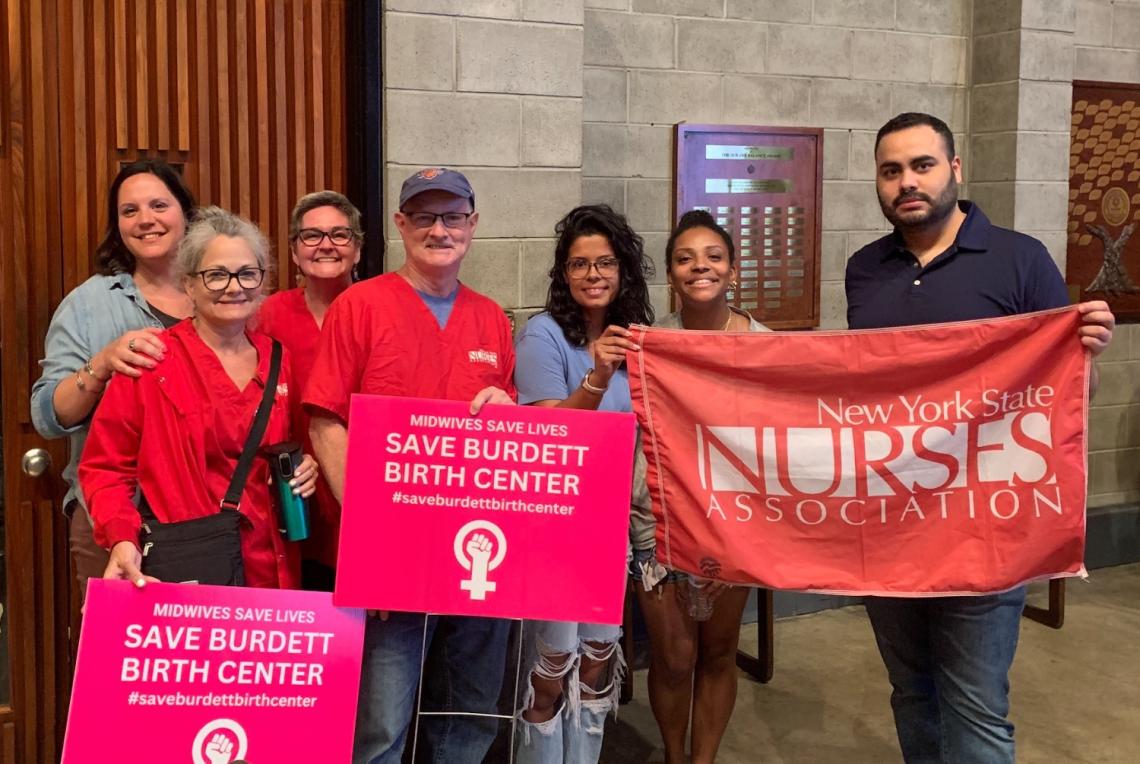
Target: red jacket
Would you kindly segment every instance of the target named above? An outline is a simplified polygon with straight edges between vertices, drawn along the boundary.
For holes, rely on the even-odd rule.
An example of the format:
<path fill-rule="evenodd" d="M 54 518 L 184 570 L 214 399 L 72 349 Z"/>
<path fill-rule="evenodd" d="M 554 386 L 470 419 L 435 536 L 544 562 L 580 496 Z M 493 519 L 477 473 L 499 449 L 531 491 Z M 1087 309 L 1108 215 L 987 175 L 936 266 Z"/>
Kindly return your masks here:
<path fill-rule="evenodd" d="M 161 334 L 168 351 L 156 368 L 137 379 L 116 374 L 96 411 L 79 467 L 79 482 L 94 521 L 96 540 L 107 549 L 124 540 L 139 544 L 140 518 L 132 499 L 140 488 L 160 522 L 187 520 L 217 512 L 235 469 L 268 376 L 271 340 L 263 334 L 247 334 L 260 355 L 255 379 L 239 392 L 213 351 L 201 340 L 189 319 Z M 242 544 L 247 586 L 295 588 L 300 583 L 298 546 L 284 541 L 270 497 L 267 460 L 256 457 L 242 495 L 240 510 L 250 522 L 242 524 Z M 290 404 L 291 370 L 287 351 L 283 356 L 274 402 L 262 446 L 290 439 Z"/>
<path fill-rule="evenodd" d="M 309 433 L 309 416 L 301 405 L 301 395 L 308 381 L 316 356 L 321 330 L 306 303 L 303 287 L 275 293 L 265 300 L 257 315 L 257 330 L 277 339 L 290 354 L 296 391 L 292 391 L 293 409 L 291 413 L 295 437 L 302 443 L 305 453 L 314 454 Z M 309 499 L 311 536 L 301 544 L 302 558 L 313 559 L 335 569 L 340 525 L 340 507 L 322 474 L 318 479 L 315 492 Z"/>

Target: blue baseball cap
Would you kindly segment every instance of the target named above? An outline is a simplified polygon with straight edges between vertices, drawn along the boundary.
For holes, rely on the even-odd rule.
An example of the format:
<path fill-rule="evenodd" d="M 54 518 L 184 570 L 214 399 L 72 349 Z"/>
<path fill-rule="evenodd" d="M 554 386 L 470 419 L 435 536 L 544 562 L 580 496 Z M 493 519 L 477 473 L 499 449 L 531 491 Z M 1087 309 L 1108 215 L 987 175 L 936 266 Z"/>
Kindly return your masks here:
<path fill-rule="evenodd" d="M 422 169 L 406 179 L 402 185 L 399 202 L 399 207 L 403 208 L 407 201 L 418 194 L 432 190 L 441 190 L 470 200 L 473 210 L 475 205 L 474 192 L 467 178 L 460 172 L 444 168 L 433 167 Z"/>

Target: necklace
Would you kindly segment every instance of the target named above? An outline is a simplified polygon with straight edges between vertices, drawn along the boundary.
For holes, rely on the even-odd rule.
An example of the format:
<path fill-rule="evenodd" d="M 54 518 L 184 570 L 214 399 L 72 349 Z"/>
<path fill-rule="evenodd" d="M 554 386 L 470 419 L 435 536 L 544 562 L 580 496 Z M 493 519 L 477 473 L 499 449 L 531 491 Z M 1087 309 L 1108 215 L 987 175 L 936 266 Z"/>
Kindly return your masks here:
<path fill-rule="evenodd" d="M 731 308 L 729 308 L 728 313 L 728 317 L 721 330 L 722 331 L 727 331 L 730 325 L 733 318 L 734 314 Z M 683 311 L 681 313 L 681 323 L 682 327 L 685 327 L 685 323 Z"/>

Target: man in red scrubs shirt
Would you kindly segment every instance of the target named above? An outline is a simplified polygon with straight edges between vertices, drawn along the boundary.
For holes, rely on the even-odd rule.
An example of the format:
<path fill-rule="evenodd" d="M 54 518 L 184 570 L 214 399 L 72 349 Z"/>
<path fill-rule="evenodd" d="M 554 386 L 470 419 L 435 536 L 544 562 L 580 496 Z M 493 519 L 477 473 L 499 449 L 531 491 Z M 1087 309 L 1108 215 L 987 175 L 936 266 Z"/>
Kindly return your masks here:
<path fill-rule="evenodd" d="M 478 222 L 471 185 L 461 173 L 441 168 L 426 168 L 406 179 L 394 221 L 404 242 L 406 261 L 397 271 L 353 285 L 334 301 L 325 318 L 317 357 L 303 400 L 310 413 L 313 447 L 335 497 L 343 501 L 349 401 L 353 392 L 470 401 L 473 415 L 486 403 L 512 403 L 516 395 L 513 381 L 514 355 L 510 322 L 498 304 L 460 284 L 457 276 Z M 498 721 L 478 714 L 495 714 L 504 669 L 509 623 L 498 619 L 440 616 L 392 612 L 367 620 L 353 762 L 399 763 L 406 739 L 425 645 L 428 653 L 420 703 L 424 711 L 452 711 L 462 715 L 421 716 L 421 741 L 430 761 L 481 762 L 495 737 Z M 386 544 L 399 543 L 397 528 L 389 538 L 376 540 L 378 555 Z"/>

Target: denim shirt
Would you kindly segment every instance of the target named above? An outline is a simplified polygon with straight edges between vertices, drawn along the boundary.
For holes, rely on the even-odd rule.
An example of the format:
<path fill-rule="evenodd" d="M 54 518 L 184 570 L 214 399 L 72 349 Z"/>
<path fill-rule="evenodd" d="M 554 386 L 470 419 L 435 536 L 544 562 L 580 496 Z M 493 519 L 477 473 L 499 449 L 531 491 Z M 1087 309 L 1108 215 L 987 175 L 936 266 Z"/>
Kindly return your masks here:
<path fill-rule="evenodd" d="M 62 474 L 69 487 L 63 503 L 65 509 L 76 499 L 85 510 L 85 503 L 77 481 L 77 467 L 88 432 L 90 416 L 72 427 L 65 427 L 58 421 L 53 402 L 56 386 L 61 383 L 75 384 L 76 374 L 96 353 L 127 331 L 162 325 L 152 313 L 130 274 L 123 273 L 109 276 L 93 276 L 66 295 L 53 315 L 45 341 L 45 358 L 40 361 L 42 374 L 31 389 L 31 417 L 36 431 L 45 438 L 69 437 L 70 443 L 70 458 Z"/>

